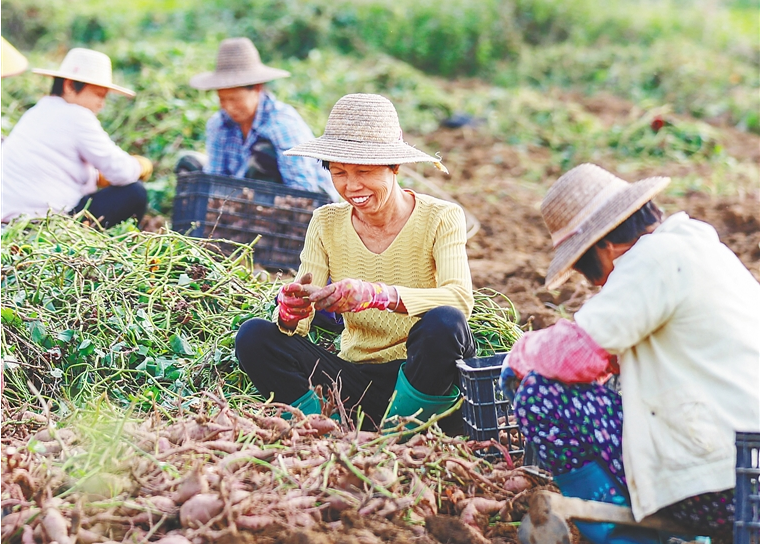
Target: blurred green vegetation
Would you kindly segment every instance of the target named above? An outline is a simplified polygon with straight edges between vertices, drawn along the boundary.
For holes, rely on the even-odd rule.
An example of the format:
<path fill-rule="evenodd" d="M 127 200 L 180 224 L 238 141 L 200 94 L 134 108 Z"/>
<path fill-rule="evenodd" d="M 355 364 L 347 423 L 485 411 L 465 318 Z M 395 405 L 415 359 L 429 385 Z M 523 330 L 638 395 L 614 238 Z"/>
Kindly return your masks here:
<path fill-rule="evenodd" d="M 711 164 L 713 174 L 730 178 L 719 186 L 731 192 L 734 178 L 755 187 L 758 183 L 757 165 L 750 168 L 729 156 L 716 126 L 759 134 L 759 4 L 748 0 L 640 0 L 610 3 L 599 0 L 422 0 L 406 3 L 384 0 L 145 0 L 115 2 L 103 0 L 3 0 L 2 34 L 29 56 L 32 66 L 56 67 L 70 46 L 89 46 L 111 55 L 117 81 L 139 91 L 135 101 L 112 97 L 100 117 L 105 128 L 124 149 L 151 157 L 157 164 L 157 182 L 151 186 L 152 207 L 162 212 L 170 210 L 173 184 L 171 169 L 180 149 L 202 149 L 205 121 L 218 106 L 215 94 L 195 91 L 188 86 L 190 75 L 213 68 L 218 41 L 229 36 L 249 36 L 258 47 L 265 62 L 290 70 L 294 76 L 269 85 L 278 98 L 295 106 L 319 136 L 334 102 L 348 92 L 379 92 L 396 104 L 405 133 L 423 135 L 436 129 L 440 121 L 458 111 L 485 119 L 485 129 L 515 148 L 538 147 L 549 149 L 551 164 L 562 170 L 582 161 L 609 158 L 627 168 L 670 163 Z M 7 134 L 23 112 L 49 91 L 50 79 L 28 74 L 3 81 L 2 132 Z M 610 124 L 581 106 L 575 95 L 587 97 L 606 93 L 630 102 L 631 112 Z M 709 182 L 694 179 L 674 186 L 703 187 Z M 544 174 L 537 168 L 527 178 L 540 180 Z"/>

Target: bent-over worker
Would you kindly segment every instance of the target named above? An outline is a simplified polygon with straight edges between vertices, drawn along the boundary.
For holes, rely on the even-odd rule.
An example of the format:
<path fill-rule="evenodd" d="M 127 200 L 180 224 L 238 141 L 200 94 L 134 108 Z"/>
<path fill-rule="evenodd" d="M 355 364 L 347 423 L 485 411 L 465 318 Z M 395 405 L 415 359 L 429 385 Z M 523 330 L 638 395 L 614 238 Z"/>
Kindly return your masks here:
<path fill-rule="evenodd" d="M 575 269 L 601 289 L 575 315 L 575 323 L 563 320 L 546 329 L 528 333 L 516 343 L 505 363 L 522 379 L 514 400 L 520 432 L 536 447 L 541 463 L 551 470 L 564 495 L 630 505 L 637 520 L 659 511 L 700 536 L 732 535 L 735 476 L 735 431 L 759 431 L 759 310 L 761 306 L 760 285 L 709 225 L 680 212 L 666 218 L 650 199 L 668 185 L 670 178 L 652 177 L 631 184 L 594 165 L 583 164 L 567 172 L 550 188 L 540 207 L 556 251 L 545 278 L 548 289 L 558 288 Z M 593 543 L 658 543 L 657 533 L 605 524 L 578 523 L 580 531 Z M 600 384 L 620 369 L 620 394 Z"/>
<path fill-rule="evenodd" d="M 90 49 L 74 48 L 68 52 L 58 70 L 33 69 L 34 73 L 54 77 L 51 94 L 42 98 L 22 116 L 3 144 L 2 218 L 4 222 L 20 215 L 43 216 L 49 211 L 75 213 L 86 208 L 106 228 L 134 216 L 139 223 L 145 212 L 147 201 L 146 191 L 141 182 L 150 176 L 153 169 L 151 161 L 144 157 L 129 154 L 118 147 L 103 129 L 97 117 L 110 91 L 132 97 L 136 93 L 112 83 L 111 62 L 107 55 Z"/>

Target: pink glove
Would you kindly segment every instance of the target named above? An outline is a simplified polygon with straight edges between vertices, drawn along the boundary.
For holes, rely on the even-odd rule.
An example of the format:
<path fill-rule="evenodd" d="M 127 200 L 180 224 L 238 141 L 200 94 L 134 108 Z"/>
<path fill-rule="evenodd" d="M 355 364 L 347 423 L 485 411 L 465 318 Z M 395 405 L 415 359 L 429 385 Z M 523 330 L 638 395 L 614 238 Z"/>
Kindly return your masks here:
<path fill-rule="evenodd" d="M 357 312 L 372 308 L 383 310 L 387 309 L 389 305 L 389 289 L 387 285 L 379 282 L 374 283 L 356 279 L 344 279 L 329 285 L 310 295 L 309 300 L 314 303 L 317 310 L 325 310 L 329 312 L 343 313 L 348 312 Z"/>
<path fill-rule="evenodd" d="M 317 291 L 317 287 L 310 285 L 312 279 L 311 274 L 307 274 L 301 279 L 283 286 L 278 293 L 277 300 L 279 307 L 279 319 L 282 325 L 289 329 L 295 329 L 299 321 L 308 317 L 312 314 L 312 304 L 308 297 L 310 293 Z"/>
<path fill-rule="evenodd" d="M 616 356 L 609 353 L 597 344 L 586 331 L 576 324 L 562 318 L 553 326 L 537 331 L 528 332 L 515 343 L 510 353 L 508 363 L 518 377 L 522 379 L 528 372 L 533 371 L 547 378 L 558 380 L 567 383 L 589 383 L 596 381 L 603 383 L 611 374 L 620 372 Z"/>

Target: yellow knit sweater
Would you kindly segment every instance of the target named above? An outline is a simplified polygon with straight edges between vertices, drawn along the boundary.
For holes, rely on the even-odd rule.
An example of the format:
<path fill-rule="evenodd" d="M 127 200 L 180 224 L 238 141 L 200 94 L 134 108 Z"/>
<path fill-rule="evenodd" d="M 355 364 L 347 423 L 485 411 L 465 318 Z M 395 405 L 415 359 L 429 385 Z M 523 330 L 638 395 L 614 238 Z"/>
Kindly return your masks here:
<path fill-rule="evenodd" d="M 345 329 L 342 335 L 340 357 L 348 361 L 366 363 L 380 363 L 406 358 L 406 340 L 410 329 L 423 313 L 443 305 L 456 307 L 469 317 L 473 307 L 472 283 L 466 253 L 466 222 L 462 209 L 455 204 L 426 195 L 413 193 L 416 200 L 415 207 L 408 221 L 389 247 L 378 255 L 366 249 L 351 222 L 352 206 L 345 202 L 325 205 L 315 210 L 307 231 L 298 277 L 308 272 L 313 273 L 313 285 L 325 286 L 329 277 L 333 281 L 352 278 L 395 285 L 409 315 L 371 309 L 360 312 L 343 314 Z M 307 334 L 311 319 L 301 321 L 295 331 L 281 330 L 287 334 Z"/>

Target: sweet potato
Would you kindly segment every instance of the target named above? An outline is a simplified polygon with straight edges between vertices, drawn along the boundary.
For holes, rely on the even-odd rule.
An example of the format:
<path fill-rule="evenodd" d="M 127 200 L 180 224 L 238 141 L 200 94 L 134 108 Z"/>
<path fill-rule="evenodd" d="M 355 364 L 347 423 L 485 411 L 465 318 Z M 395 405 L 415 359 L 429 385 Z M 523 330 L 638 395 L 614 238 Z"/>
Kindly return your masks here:
<path fill-rule="evenodd" d="M 316 430 L 319 434 L 323 435 L 338 431 L 339 428 L 335 421 L 325 416 L 318 414 L 311 414 L 307 416 L 306 427 Z"/>
<path fill-rule="evenodd" d="M 190 540 L 183 536 L 178 534 L 174 534 L 170 535 L 166 535 L 156 542 L 156 544 L 192 544 Z"/>
<path fill-rule="evenodd" d="M 258 531 L 272 524 L 276 521 L 274 517 L 269 515 L 254 515 L 250 516 L 240 516 L 235 521 L 236 525 L 239 529 L 243 529 L 253 531 Z"/>
<path fill-rule="evenodd" d="M 509 491 L 517 494 L 529 488 L 533 487 L 533 483 L 523 474 L 517 470 L 511 472 L 505 480 L 503 486 L 506 491 Z"/>
<path fill-rule="evenodd" d="M 193 497 L 184 503 L 180 509 L 180 521 L 183 527 L 197 528 L 203 525 L 216 516 L 222 511 L 224 505 L 221 499 L 215 494 L 206 493 L 208 494 L 200 494 Z"/>
<path fill-rule="evenodd" d="M 99 533 L 82 528 L 80 528 L 76 536 L 76 540 L 77 544 L 94 544 L 102 542 L 103 538 Z"/>
<path fill-rule="evenodd" d="M 464 524 L 479 528 L 483 521 L 489 521 L 487 517 L 500 511 L 504 505 L 506 501 L 499 501 L 482 497 L 474 497 L 463 501 L 464 507 L 460 515 L 460 519 Z M 480 516 L 487 519 L 483 520 L 476 519 Z"/>
<path fill-rule="evenodd" d="M 4 515 L 2 519 L 2 527 L 0 533 L 2 542 L 6 542 L 17 530 L 24 526 L 31 517 L 40 510 L 35 509 L 22 509 L 22 510 Z"/>
<path fill-rule="evenodd" d="M 55 508 L 48 508 L 45 512 L 42 521 L 42 525 L 48 537 L 51 541 L 56 541 L 60 544 L 74 544 L 73 540 L 68 534 L 68 525 L 66 520 L 59 510 Z"/>
<path fill-rule="evenodd" d="M 207 493 L 209 489 L 209 485 L 207 479 L 203 473 L 200 463 L 180 482 L 172 498 L 173 502 L 180 505 L 192 497 L 200 494 Z"/>

